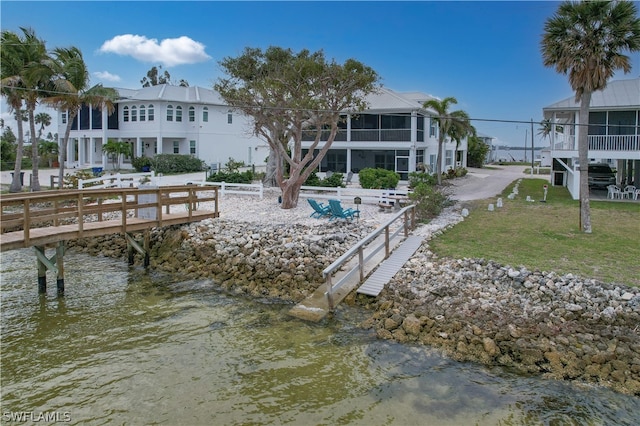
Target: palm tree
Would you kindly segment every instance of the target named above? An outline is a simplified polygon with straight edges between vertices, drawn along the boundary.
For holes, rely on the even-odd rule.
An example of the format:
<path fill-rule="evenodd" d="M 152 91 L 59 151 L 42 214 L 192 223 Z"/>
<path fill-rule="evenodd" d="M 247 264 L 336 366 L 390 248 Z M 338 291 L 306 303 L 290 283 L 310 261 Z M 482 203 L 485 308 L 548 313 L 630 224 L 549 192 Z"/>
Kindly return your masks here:
<path fill-rule="evenodd" d="M 15 162 L 12 182 L 9 191 L 12 192 L 22 192 L 22 184 L 20 179 L 24 142 L 24 137 L 22 108 L 24 92 L 25 88 L 19 76 L 24 68 L 24 58 L 21 53 L 21 48 L 23 41 L 18 35 L 10 31 L 2 31 L 1 40 L 0 61 L 2 65 L 0 68 L 2 95 L 6 97 L 7 103 L 9 107 L 15 114 L 17 125 L 17 145 Z"/>
<path fill-rule="evenodd" d="M 542 137 L 543 140 L 547 138 L 550 134 L 552 130 L 552 127 L 550 119 L 543 119 L 539 124 L 541 125 L 539 126 L 537 134 Z"/>
<path fill-rule="evenodd" d="M 40 125 L 40 129 L 39 127 L 38 132 L 37 141 L 39 142 L 41 138 L 43 132 L 45 128 L 51 125 L 51 117 L 48 113 L 44 112 L 42 112 L 35 115 L 35 123 Z"/>
<path fill-rule="evenodd" d="M 448 97 L 441 100 L 433 99 L 424 102 L 423 107 L 435 110 L 437 114 L 434 118 L 438 124 L 439 129 L 438 140 L 438 151 L 436 169 L 437 181 L 440 186 L 442 182 L 442 155 L 443 147 L 447 137 L 450 137 L 459 144 L 464 137 L 471 133 L 472 126 L 470 124 L 469 117 L 467 113 L 461 110 L 450 112 L 448 111 L 450 104 L 457 104 L 457 99 L 453 97 Z"/>
<path fill-rule="evenodd" d="M 635 5 L 627 1 L 587 1 L 578 3 L 567 1 L 560 5 L 554 16 L 546 20 L 541 46 L 544 66 L 554 67 L 557 72 L 568 75 L 570 84 L 576 95 L 576 102 L 580 102 L 578 138 L 578 152 L 580 171 L 580 227 L 583 232 L 592 233 L 589 200 L 588 175 L 588 133 L 589 111 L 592 93 L 605 88 L 608 80 L 614 75 L 615 71 L 621 69 L 626 73 L 630 72 L 631 66 L 629 56 L 625 55 L 626 51 L 632 52 L 640 50 L 640 19 Z"/>
<path fill-rule="evenodd" d="M 118 98 L 118 93 L 115 89 L 102 87 L 101 83 L 90 88 L 89 83 L 89 73 L 80 50 L 76 47 L 70 48 L 56 48 L 53 52 L 60 78 L 55 82 L 57 89 L 56 94 L 48 98 L 46 102 L 57 108 L 67 112 L 67 124 L 61 146 L 59 150 L 59 174 L 58 178 L 59 188 L 63 187 L 64 168 L 69 137 L 72 125 L 83 104 L 90 105 L 101 109 L 105 107 L 110 114 L 115 110 L 113 102 Z"/>
<path fill-rule="evenodd" d="M 23 34 L 23 39 L 18 53 L 22 56 L 22 60 L 24 65 L 21 71 L 16 77 L 21 80 L 24 87 L 23 96 L 29 121 L 30 133 L 32 140 L 32 166 L 31 191 L 40 191 L 39 175 L 38 170 L 38 144 L 35 138 L 36 134 L 35 127 L 35 110 L 38 103 L 42 98 L 46 96 L 45 91 L 49 84 L 54 72 L 51 66 L 52 64 L 47 52 L 45 42 L 37 37 L 33 29 L 20 27 Z"/>

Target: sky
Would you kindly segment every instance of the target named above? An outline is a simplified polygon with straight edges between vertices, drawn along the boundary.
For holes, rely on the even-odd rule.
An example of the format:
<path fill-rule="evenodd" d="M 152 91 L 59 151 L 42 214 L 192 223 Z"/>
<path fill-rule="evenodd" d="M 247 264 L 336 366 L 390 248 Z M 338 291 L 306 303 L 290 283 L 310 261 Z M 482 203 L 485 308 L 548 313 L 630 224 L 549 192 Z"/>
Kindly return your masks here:
<path fill-rule="evenodd" d="M 305 49 L 324 52 L 326 58 L 341 63 L 352 57 L 377 71 L 383 86 L 398 92 L 423 92 L 440 98 L 455 97 L 459 103 L 450 109 L 466 110 L 478 132 L 496 139 L 494 143 L 513 146 L 531 145 L 530 119 L 534 121 L 535 146 L 547 145 L 537 135 L 543 107 L 574 95 L 566 77 L 543 65 L 539 46 L 545 21 L 555 13 L 559 3 L 550 1 L 406 1 L 275 1 L 45 1 L 41 2 L 2 0 L 0 4 L 0 27 L 21 34 L 20 27 L 31 27 L 49 48 L 77 46 L 81 51 L 91 74 L 91 85 L 99 83 L 110 87 L 136 89 L 153 65 L 169 71 L 172 81 L 186 80 L 190 85 L 212 89 L 215 82 L 225 76 L 219 64 L 223 58 L 240 56 L 247 47 L 266 49 L 270 46 L 289 48 L 295 52 Z M 632 73 L 616 73 L 612 80 L 640 77 L 640 52 L 632 54 Z M 2 101 L 2 118 L 11 126 L 11 115 Z M 523 123 L 503 123 L 499 120 L 527 122 Z M 44 133 L 57 131 L 52 125 Z"/>

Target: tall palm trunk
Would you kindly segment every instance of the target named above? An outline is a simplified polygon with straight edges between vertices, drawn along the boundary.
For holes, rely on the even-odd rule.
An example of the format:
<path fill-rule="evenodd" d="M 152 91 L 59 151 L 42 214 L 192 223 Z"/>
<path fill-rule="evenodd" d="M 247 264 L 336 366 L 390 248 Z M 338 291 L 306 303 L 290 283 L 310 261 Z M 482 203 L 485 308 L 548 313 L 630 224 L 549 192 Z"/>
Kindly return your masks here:
<path fill-rule="evenodd" d="M 591 224 L 588 179 L 588 130 L 590 102 L 592 94 L 590 90 L 585 89 L 581 96 L 581 102 L 579 114 L 579 121 L 580 125 L 578 131 L 578 152 L 580 171 L 579 177 L 580 217 L 580 227 L 583 232 L 588 233 L 592 232 Z"/>
<path fill-rule="evenodd" d="M 58 182 L 58 188 L 63 190 L 64 184 L 64 170 L 65 166 L 67 151 L 68 142 L 72 125 L 78 112 L 69 110 L 68 113 L 67 125 L 65 129 L 65 133 L 62 141 L 62 145 L 59 149 L 59 159 Z"/>
<path fill-rule="evenodd" d="M 31 105 L 27 107 L 28 113 L 30 129 L 30 133 L 32 138 L 32 167 L 31 188 L 30 188 L 32 192 L 36 192 L 41 190 L 39 180 L 39 164 L 38 145 L 38 141 L 33 139 L 38 138 L 36 137 L 35 126 L 34 107 L 35 106 Z"/>
<path fill-rule="evenodd" d="M 443 153 L 444 137 L 440 134 L 438 140 L 438 147 L 437 162 L 436 167 L 437 181 L 438 185 L 442 185 L 442 157 Z M 440 129 L 441 133 L 444 130 Z"/>
<path fill-rule="evenodd" d="M 9 192 L 14 193 L 22 191 L 22 186 L 20 178 L 24 144 L 24 134 L 22 116 L 20 108 L 19 104 L 15 110 L 16 112 L 17 130 L 18 134 L 17 141 L 16 157 L 15 162 L 12 182 L 10 187 Z"/>

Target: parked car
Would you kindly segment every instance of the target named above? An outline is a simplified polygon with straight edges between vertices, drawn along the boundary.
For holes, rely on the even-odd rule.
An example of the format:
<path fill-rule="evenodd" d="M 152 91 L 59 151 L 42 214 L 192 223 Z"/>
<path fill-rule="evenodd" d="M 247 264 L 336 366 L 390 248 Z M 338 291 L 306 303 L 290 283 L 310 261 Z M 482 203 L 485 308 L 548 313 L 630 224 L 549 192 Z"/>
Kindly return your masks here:
<path fill-rule="evenodd" d="M 603 189 L 610 185 L 616 185 L 616 175 L 608 164 L 604 163 L 599 163 L 597 164 L 589 164 L 588 169 L 588 183 L 589 187 L 597 188 L 601 188 Z"/>

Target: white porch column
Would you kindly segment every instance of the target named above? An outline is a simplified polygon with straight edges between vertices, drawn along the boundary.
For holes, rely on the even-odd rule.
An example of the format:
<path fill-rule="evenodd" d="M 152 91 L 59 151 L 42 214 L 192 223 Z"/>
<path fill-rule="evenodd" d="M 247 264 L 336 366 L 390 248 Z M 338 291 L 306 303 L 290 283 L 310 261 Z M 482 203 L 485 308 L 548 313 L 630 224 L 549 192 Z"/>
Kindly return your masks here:
<path fill-rule="evenodd" d="M 347 173 L 352 170 L 351 163 L 351 159 L 352 153 L 350 148 L 347 148 L 346 153 L 346 169 L 345 173 Z"/>
<path fill-rule="evenodd" d="M 74 152 L 74 146 L 77 142 L 77 138 L 69 138 L 67 145 L 66 162 L 66 167 L 68 167 L 75 161 Z"/>
<path fill-rule="evenodd" d="M 162 154 L 162 137 L 158 136 L 157 138 L 156 136 L 156 148 L 157 146 L 156 154 Z"/>
<path fill-rule="evenodd" d="M 79 142 L 78 151 L 78 163 L 81 164 L 86 164 L 86 148 L 87 138 L 84 134 L 82 138 Z"/>
<path fill-rule="evenodd" d="M 411 111 L 411 120 L 410 124 L 411 128 L 410 132 L 410 136 L 412 144 L 411 148 L 409 152 L 409 157 L 408 172 L 416 172 L 416 155 L 417 133 L 417 127 L 418 119 L 416 111 Z"/>
<path fill-rule="evenodd" d="M 136 141 L 135 154 L 136 157 L 142 157 L 143 153 L 142 137 L 136 137 Z"/>
<path fill-rule="evenodd" d="M 347 115 L 347 136 L 346 141 L 349 142 L 351 141 L 351 115 Z"/>
<path fill-rule="evenodd" d="M 91 137 L 90 139 L 89 150 L 89 164 L 93 166 L 95 162 L 95 157 L 96 149 L 95 142 L 96 142 L 94 137 Z"/>

